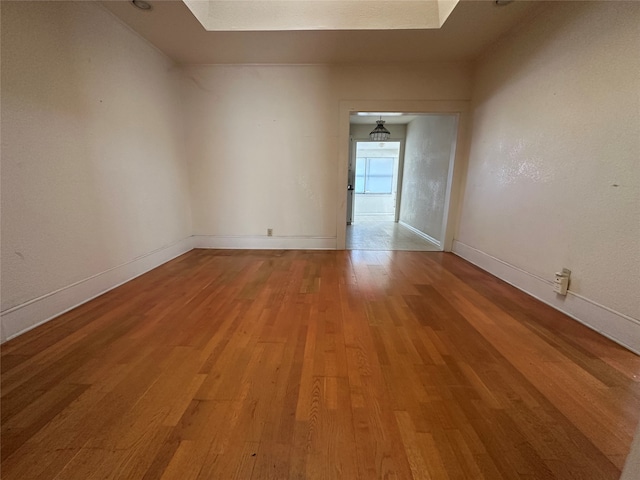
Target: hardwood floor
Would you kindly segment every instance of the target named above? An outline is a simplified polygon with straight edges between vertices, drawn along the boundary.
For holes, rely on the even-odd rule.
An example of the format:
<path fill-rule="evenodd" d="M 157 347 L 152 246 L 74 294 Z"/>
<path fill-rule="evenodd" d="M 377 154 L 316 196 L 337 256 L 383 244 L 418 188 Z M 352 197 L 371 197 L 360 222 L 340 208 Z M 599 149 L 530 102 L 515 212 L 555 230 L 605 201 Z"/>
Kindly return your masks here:
<path fill-rule="evenodd" d="M 618 479 L 640 413 L 640 358 L 451 254 L 424 252 L 324 251 L 228 251 L 194 250 L 2 346 L 2 479 L 14 479 L 467 479 Z"/>

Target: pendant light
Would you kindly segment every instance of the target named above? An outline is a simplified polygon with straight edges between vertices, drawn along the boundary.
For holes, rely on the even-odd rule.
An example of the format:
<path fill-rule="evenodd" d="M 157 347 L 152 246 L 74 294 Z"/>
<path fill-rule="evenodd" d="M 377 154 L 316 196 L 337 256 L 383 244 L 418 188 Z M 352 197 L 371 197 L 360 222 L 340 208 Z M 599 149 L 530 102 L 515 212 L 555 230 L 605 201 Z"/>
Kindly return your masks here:
<path fill-rule="evenodd" d="M 143 0 L 131 0 L 131 4 L 139 9 L 146 11 L 152 10 L 152 6 L 147 1 Z"/>
<path fill-rule="evenodd" d="M 390 133 L 384 126 L 385 121 L 383 121 L 380 116 L 380 120 L 376 121 L 377 125 L 374 130 L 370 132 L 370 139 L 374 141 L 386 141 L 390 137 Z"/>

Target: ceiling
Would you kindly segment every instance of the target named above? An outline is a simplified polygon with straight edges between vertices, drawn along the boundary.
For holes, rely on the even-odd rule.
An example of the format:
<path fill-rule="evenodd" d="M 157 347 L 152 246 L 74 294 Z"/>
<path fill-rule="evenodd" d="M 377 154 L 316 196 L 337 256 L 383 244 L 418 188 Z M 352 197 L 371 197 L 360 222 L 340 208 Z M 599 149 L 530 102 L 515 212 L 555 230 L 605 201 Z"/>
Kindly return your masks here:
<path fill-rule="evenodd" d="M 148 0 L 153 6 L 152 11 L 143 11 L 132 6 L 128 0 L 102 1 L 104 6 L 156 47 L 178 63 L 184 64 L 340 64 L 418 62 L 441 60 L 471 60 L 538 8 L 544 8 L 540 2 L 516 1 L 506 6 L 497 6 L 493 0 L 463 0 L 456 6 L 442 28 L 423 30 L 326 30 L 304 31 L 206 31 L 182 1 Z"/>

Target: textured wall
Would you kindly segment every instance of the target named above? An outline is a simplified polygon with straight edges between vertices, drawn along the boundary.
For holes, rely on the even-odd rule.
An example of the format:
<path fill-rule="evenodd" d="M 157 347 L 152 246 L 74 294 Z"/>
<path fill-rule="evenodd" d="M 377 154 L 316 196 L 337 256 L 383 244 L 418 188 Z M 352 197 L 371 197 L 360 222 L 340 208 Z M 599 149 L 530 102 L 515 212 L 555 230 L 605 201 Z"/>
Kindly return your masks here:
<path fill-rule="evenodd" d="M 335 232 L 335 199 L 337 143 L 337 103 L 330 101 L 331 77 L 328 67 L 279 67 L 247 66 L 243 67 L 189 67 L 186 73 L 187 131 L 194 227 L 195 235 L 229 235 L 240 236 L 265 235 L 267 228 L 272 228 L 276 236 L 324 236 Z"/>
<path fill-rule="evenodd" d="M 182 142 L 179 90 L 169 61 L 97 4 L 88 2 L 2 2 L 2 186 L 2 310 L 9 308 L 82 280 L 187 237 L 190 233 L 188 185 Z"/>
<path fill-rule="evenodd" d="M 567 2 L 547 6 L 540 16 L 523 25 L 479 63 L 473 95 L 473 128 L 467 180 L 457 240 L 537 276 L 548 279 L 562 266 L 572 269 L 571 291 L 629 316 L 640 318 L 640 75 L 640 5 L 629 2 Z"/>
<path fill-rule="evenodd" d="M 404 169 L 400 205 L 400 221 L 409 225 L 437 240 L 442 242 L 442 229 L 445 199 L 450 161 L 456 133 L 456 117 L 452 115 L 425 115 L 417 118 L 409 123 L 407 128 L 404 161 Z"/>

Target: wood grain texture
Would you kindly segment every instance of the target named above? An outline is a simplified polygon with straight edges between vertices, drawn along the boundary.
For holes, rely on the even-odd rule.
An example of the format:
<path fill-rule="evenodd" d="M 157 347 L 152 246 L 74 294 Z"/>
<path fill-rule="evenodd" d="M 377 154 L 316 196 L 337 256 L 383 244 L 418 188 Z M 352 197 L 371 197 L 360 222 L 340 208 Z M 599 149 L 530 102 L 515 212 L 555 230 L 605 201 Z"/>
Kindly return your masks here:
<path fill-rule="evenodd" d="M 2 479 L 9 479 L 478 479 L 618 479 L 640 415 L 640 358 L 569 318 L 452 255 L 432 252 L 330 251 L 319 252 L 194 250 L 2 346 Z"/>

